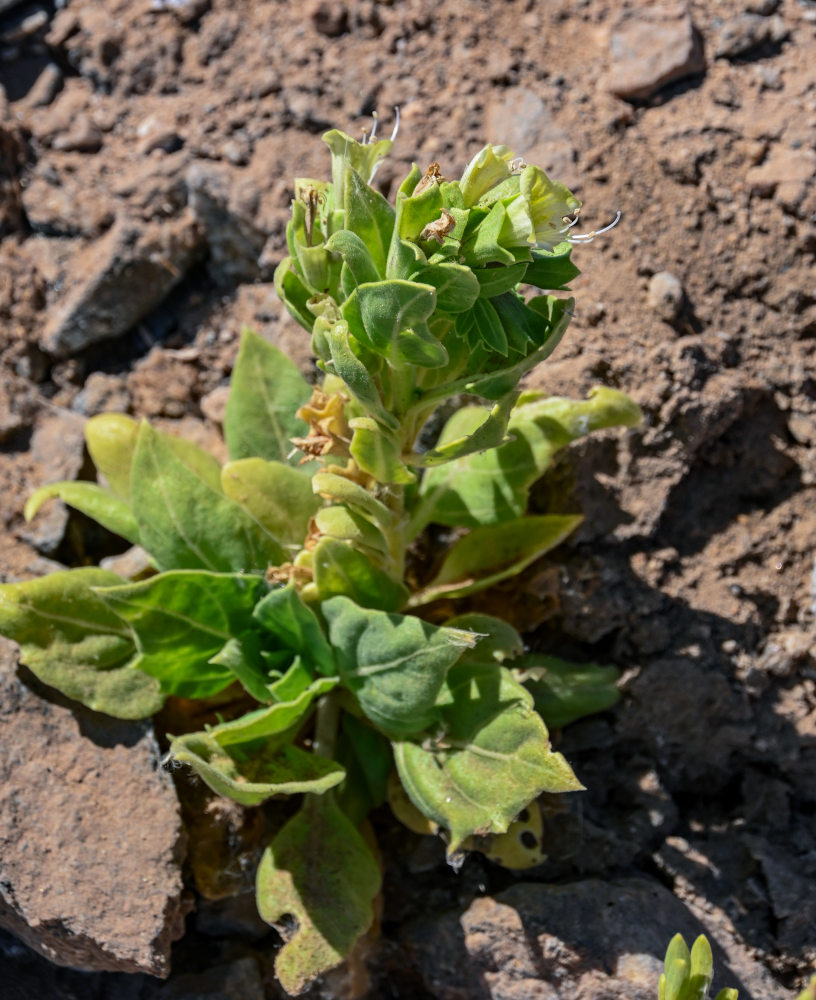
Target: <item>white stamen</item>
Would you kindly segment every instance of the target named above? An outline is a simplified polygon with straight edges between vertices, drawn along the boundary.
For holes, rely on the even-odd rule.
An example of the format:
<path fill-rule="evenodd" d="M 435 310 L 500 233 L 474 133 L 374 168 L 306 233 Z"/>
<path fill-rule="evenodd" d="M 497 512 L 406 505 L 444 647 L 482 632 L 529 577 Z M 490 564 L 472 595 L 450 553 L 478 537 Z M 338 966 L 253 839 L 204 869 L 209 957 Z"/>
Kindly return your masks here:
<path fill-rule="evenodd" d="M 622 215 L 621 211 L 617 210 L 615 219 L 610 224 L 596 231 L 585 234 L 580 234 L 566 237 L 569 242 L 579 244 L 592 242 L 594 238 L 610 230 L 616 226 Z"/>
<path fill-rule="evenodd" d="M 367 144 L 374 143 L 376 135 L 378 123 L 378 116 L 376 111 L 372 112 L 373 126 L 369 136 L 368 135 Z"/>
<path fill-rule="evenodd" d="M 398 105 L 394 109 L 396 118 L 395 123 L 390 139 L 393 142 L 396 138 L 398 133 L 400 122 L 400 110 Z"/>

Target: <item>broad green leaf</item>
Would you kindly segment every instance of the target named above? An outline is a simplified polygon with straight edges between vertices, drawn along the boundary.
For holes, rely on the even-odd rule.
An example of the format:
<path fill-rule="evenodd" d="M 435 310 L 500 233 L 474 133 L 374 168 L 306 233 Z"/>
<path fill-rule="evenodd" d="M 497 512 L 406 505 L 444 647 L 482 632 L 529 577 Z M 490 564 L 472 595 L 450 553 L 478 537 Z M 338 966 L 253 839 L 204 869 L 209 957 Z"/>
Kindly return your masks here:
<path fill-rule="evenodd" d="M 265 570 L 269 564 L 277 565 L 284 561 L 285 553 L 275 537 L 248 511 L 225 495 L 220 489 L 220 470 L 216 463 L 214 480 L 178 457 L 166 436 L 160 435 L 145 423 L 141 427 L 133 462 L 133 507 L 139 529 L 141 543 L 154 558 L 160 569 L 203 569 L 217 572 Z"/>
<path fill-rule="evenodd" d="M 447 442 L 422 454 L 410 456 L 410 464 L 423 467 L 430 467 L 446 463 L 473 453 L 495 448 L 508 440 L 506 434 L 511 411 L 518 397 L 518 392 L 512 392 L 499 401 L 472 432 Z"/>
<path fill-rule="evenodd" d="M 427 330 L 427 320 L 433 313 L 436 303 L 435 289 L 431 285 L 399 280 L 389 280 L 360 285 L 349 299 L 343 304 L 342 311 L 351 331 L 363 344 L 387 359 L 394 364 L 401 356 L 425 367 L 436 367 L 447 362 L 447 355 L 443 347 Z"/>
<path fill-rule="evenodd" d="M 356 696 L 366 716 L 383 731 L 393 737 L 403 737 L 423 731 L 432 722 L 434 704 L 447 672 L 466 648 L 474 646 L 475 637 L 472 633 L 432 625 L 413 616 L 404 616 L 362 608 L 346 597 L 339 596 L 323 602 L 321 610 L 329 625 L 329 635 L 343 682 Z"/>
<path fill-rule="evenodd" d="M 404 605 L 408 597 L 408 591 L 401 581 L 396 580 L 374 565 L 367 556 L 346 542 L 326 537 L 322 539 L 315 548 L 313 556 L 314 583 L 321 602 L 336 596 L 347 596 L 363 607 L 395 612 Z"/>
<path fill-rule="evenodd" d="M 323 677 L 318 679 L 291 701 L 280 701 L 270 706 L 257 709 L 235 720 L 211 728 L 207 733 L 223 747 L 247 743 L 262 738 L 267 739 L 290 731 L 295 726 L 301 726 L 309 713 L 315 700 L 336 686 L 340 679 Z"/>
<path fill-rule="evenodd" d="M 516 155 L 506 146 L 488 144 L 477 153 L 468 164 L 459 182 L 464 203 L 469 207 L 488 195 L 494 189 L 511 176 L 511 164 Z"/>
<path fill-rule="evenodd" d="M 524 277 L 524 281 L 539 288 L 553 290 L 562 289 L 579 275 L 580 271 L 570 258 L 570 247 L 565 252 L 549 254 L 545 251 L 533 250 L 533 262 L 528 265 Z"/>
<path fill-rule="evenodd" d="M 340 783 L 345 775 L 344 770 L 334 762 L 307 752 L 285 742 L 282 736 L 223 746 L 212 733 L 198 732 L 173 738 L 169 751 L 173 759 L 189 765 L 213 791 L 246 806 L 256 805 L 275 795 L 290 795 L 309 792 L 321 794 Z"/>
<path fill-rule="evenodd" d="M 232 671 L 224 665 L 211 662 L 230 639 L 252 629 L 252 611 L 262 586 L 260 578 L 238 574 L 220 574 L 197 571 L 180 570 L 163 573 L 140 582 L 114 586 L 97 585 L 96 592 L 112 613 L 127 621 L 133 630 L 140 655 L 139 668 L 158 679 L 164 693 L 204 699 L 226 688 L 234 679 Z"/>
<path fill-rule="evenodd" d="M 472 272 L 479 282 L 480 288 L 480 296 L 484 298 L 491 298 L 515 289 L 521 281 L 525 280 L 526 263 L 517 263 L 510 265 L 504 265 L 476 268 Z"/>
<path fill-rule="evenodd" d="M 523 517 L 488 526 L 477 527 L 452 544 L 436 577 L 420 591 L 413 595 L 408 606 L 415 607 L 444 597 L 455 599 L 476 593 L 522 572 L 526 567 L 562 542 L 580 524 L 582 517 L 573 515 L 542 515 Z"/>
<path fill-rule="evenodd" d="M 393 766 L 393 762 L 390 744 L 387 738 L 360 719 L 344 711 L 341 723 L 343 732 L 352 746 L 367 788 L 370 804 L 369 808 L 375 808 L 385 802 L 388 778 Z"/>
<path fill-rule="evenodd" d="M 513 440 L 493 450 L 467 456 L 445 465 L 427 469 L 420 487 L 421 502 L 412 522 L 412 536 L 429 522 L 475 527 L 481 524 L 496 524 L 522 515 L 526 509 L 529 488 L 549 467 L 556 453 L 572 441 L 594 430 L 618 425 L 634 427 L 640 422 L 640 410 L 624 393 L 604 387 L 596 387 L 584 401 L 554 397 L 516 407 L 507 428 Z M 440 446 L 472 432 L 484 418 L 484 408 L 464 408 L 453 415 L 440 436 Z"/>
<path fill-rule="evenodd" d="M 394 210 L 385 198 L 366 183 L 355 170 L 348 168 L 345 177 L 345 228 L 356 234 L 366 246 L 379 276 L 384 277 L 389 247 L 394 227 L 395 215 Z"/>
<path fill-rule="evenodd" d="M 326 472 L 318 472 L 312 478 L 312 485 L 314 492 L 328 499 L 345 504 L 367 514 L 384 529 L 390 528 L 393 524 L 394 517 L 389 508 L 358 483 L 344 476 Z"/>
<path fill-rule="evenodd" d="M 395 236 L 401 240 L 417 242 L 423 229 L 440 218 L 443 206 L 443 200 L 439 184 L 434 182 L 425 187 L 419 194 L 414 192 L 408 197 L 399 198 L 397 204 L 397 212 Z"/>
<path fill-rule="evenodd" d="M 125 500 L 130 498 L 131 465 L 139 428 L 139 423 L 124 414 L 112 413 L 104 413 L 89 418 L 85 425 L 84 432 L 88 450 L 97 469 L 104 477 L 113 492 Z"/>
<path fill-rule="evenodd" d="M 442 730 L 436 741 L 398 742 L 393 746 L 399 775 L 410 798 L 423 814 L 450 831 L 449 854 L 456 852 L 468 836 L 505 832 L 518 813 L 543 791 L 560 792 L 582 789 L 564 756 L 552 751 L 545 725 L 532 706 L 532 699 L 504 668 L 489 664 L 463 663 L 451 668 L 437 700 L 436 714 Z"/>
<path fill-rule="evenodd" d="M 292 450 L 290 438 L 305 435 L 307 428 L 303 421 L 295 416 L 295 411 L 310 399 L 311 389 L 294 364 L 283 352 L 249 330 L 244 330 L 233 372 L 224 421 L 224 433 L 231 458 L 236 459 L 255 457 L 286 462 Z M 311 316 L 307 328 L 311 331 L 312 321 Z"/>
<path fill-rule="evenodd" d="M 135 544 L 139 544 L 139 530 L 129 503 L 113 492 L 95 483 L 79 481 L 66 481 L 46 485 L 35 491 L 26 503 L 24 514 L 26 520 L 30 521 L 49 498 L 57 498 L 95 520 L 105 528 Z"/>
<path fill-rule="evenodd" d="M 311 333 L 314 323 L 314 316 L 310 312 L 307 306 L 312 294 L 303 280 L 293 269 L 295 262 L 295 256 L 289 256 L 284 258 L 276 268 L 274 274 L 274 280 L 275 288 L 279 297 L 292 317 L 305 329 Z M 235 457 L 244 457 L 244 454 L 236 454 Z"/>
<path fill-rule="evenodd" d="M 325 248 L 341 255 L 353 280 L 354 287 L 364 283 L 379 281 L 380 276 L 375 263 L 367 246 L 358 234 L 346 229 L 335 233 L 327 243 Z"/>
<path fill-rule="evenodd" d="M 560 658 L 539 653 L 530 653 L 519 657 L 508 664 L 517 680 L 524 683 L 533 696 L 536 709 L 550 727 L 557 728 L 563 727 L 584 716 L 603 711 L 613 706 L 621 698 L 617 684 L 620 674 L 614 666 L 603 666 L 593 663 L 574 663 Z"/>
<path fill-rule="evenodd" d="M 380 483 L 409 484 L 416 480 L 416 476 L 402 460 L 401 451 L 397 438 L 371 418 L 359 417 L 351 420 L 349 424 L 353 431 L 350 453 L 362 470 L 372 476 Z"/>
<path fill-rule="evenodd" d="M 304 602 L 293 585 L 275 588 L 260 601 L 254 611 L 253 617 L 278 640 L 280 645 L 301 657 L 303 661 L 325 675 L 334 675 L 336 671 L 333 653 L 315 614 Z"/>
<path fill-rule="evenodd" d="M 439 312 L 454 314 L 463 312 L 471 308 L 480 294 L 480 286 L 471 269 L 455 263 L 446 263 L 435 266 L 430 266 L 422 268 L 412 275 L 411 280 L 436 288 L 436 307 Z"/>
<path fill-rule="evenodd" d="M 347 169 L 351 168 L 367 186 L 372 179 L 379 162 L 391 151 L 394 142 L 384 139 L 374 142 L 361 142 L 339 130 L 331 130 L 323 134 L 322 139 L 328 145 L 332 155 L 332 184 L 334 191 L 335 207 L 341 207 L 344 203 L 343 182 Z"/>
<path fill-rule="evenodd" d="M 221 483 L 225 494 L 232 500 L 239 504 L 267 531 L 285 547 L 296 545 L 300 547 L 307 533 L 310 518 L 317 512 L 321 502 L 314 496 L 310 477 L 298 469 L 278 461 L 269 461 L 259 458 L 249 458 L 227 463 L 221 471 Z"/>
<path fill-rule="evenodd" d="M 122 579 L 113 573 L 95 567 L 56 572 L 36 580 L 0 586 L 0 633 L 19 644 L 22 660 L 42 681 L 90 708 L 119 718 L 132 719 L 147 717 L 160 709 L 164 701 L 157 680 L 138 669 L 139 660 L 132 632 L 125 621 L 111 610 L 90 588 L 122 584 Z"/>
<path fill-rule="evenodd" d="M 279 702 L 286 702 L 295 700 L 315 682 L 315 672 L 313 666 L 304 662 L 299 655 L 293 656 L 288 650 L 290 658 L 290 664 L 282 676 L 269 685 L 269 691 L 274 701 Z"/>
<path fill-rule="evenodd" d="M 293 917 L 297 928 L 292 932 L 287 924 L 279 925 L 286 942 L 274 961 L 276 976 L 289 995 L 301 994 L 314 978 L 339 964 L 347 955 L 358 938 L 367 931 L 374 919 L 373 901 L 380 888 L 380 868 L 362 836 L 330 796 L 307 796 L 301 809 L 278 833 L 263 856 L 257 874 L 257 905 L 262 918 L 273 925 L 284 917 Z"/>
<path fill-rule="evenodd" d="M 322 535 L 350 542 L 356 547 L 370 550 L 378 557 L 388 556 L 388 544 L 381 531 L 366 516 L 343 505 L 333 505 L 321 509 L 315 516 L 315 525 Z"/>

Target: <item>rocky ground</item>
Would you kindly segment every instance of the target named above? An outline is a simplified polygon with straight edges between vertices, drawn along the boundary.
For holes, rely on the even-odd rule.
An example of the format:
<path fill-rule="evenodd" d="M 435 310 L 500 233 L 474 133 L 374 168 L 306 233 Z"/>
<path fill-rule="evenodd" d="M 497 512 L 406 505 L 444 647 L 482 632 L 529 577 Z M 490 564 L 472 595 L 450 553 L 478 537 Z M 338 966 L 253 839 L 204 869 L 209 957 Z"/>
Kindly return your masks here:
<path fill-rule="evenodd" d="M 433 1000 L 592 1000 L 654 997 L 661 953 L 673 932 L 708 932 L 720 982 L 758 1000 L 790 997 L 816 963 L 816 576 L 816 285 L 816 2 L 809 0 L 615 3 L 610 0 L 431 0 L 289 3 L 259 0 L 0 0 L 0 519 L 4 528 L 0 580 L 18 580 L 116 555 L 122 547 L 55 503 L 29 526 L 22 519 L 23 500 L 42 482 L 88 475 L 81 434 L 83 418 L 110 409 L 146 416 L 218 449 L 226 385 L 242 324 L 249 323 L 309 366 L 307 345 L 276 299 L 270 276 L 281 256 L 293 175 L 324 176 L 329 165 L 319 134 L 332 125 L 358 133 L 377 109 L 388 132 L 395 104 L 403 114 L 396 155 L 377 177 L 386 193 L 414 159 L 454 175 L 485 141 L 504 142 L 570 184 L 584 201 L 585 231 L 624 213 L 617 229 L 576 252 L 578 315 L 558 353 L 531 381 L 556 394 L 581 394 L 598 382 L 626 389 L 644 408 L 643 430 L 585 442 L 562 462 L 556 494 L 540 489 L 534 502 L 583 510 L 586 522 L 559 557 L 525 581 L 524 603 L 534 647 L 620 665 L 625 693 L 619 708 L 565 730 L 560 744 L 588 790 L 544 805 L 549 862 L 514 876 L 473 855 L 458 874 L 445 867 L 440 843 L 399 830 L 386 811 L 374 818 L 387 869 L 381 929 L 353 970 L 328 978 L 312 995 Z M 185 775 L 162 772 L 154 732 L 78 711 L 37 684 L 3 647 L 0 710 L 0 926 L 0 1000 L 176 1000 L 279 997 L 270 968 L 277 937 L 255 917 L 250 889 L 255 860 L 275 810 L 247 812 L 206 796 Z"/>

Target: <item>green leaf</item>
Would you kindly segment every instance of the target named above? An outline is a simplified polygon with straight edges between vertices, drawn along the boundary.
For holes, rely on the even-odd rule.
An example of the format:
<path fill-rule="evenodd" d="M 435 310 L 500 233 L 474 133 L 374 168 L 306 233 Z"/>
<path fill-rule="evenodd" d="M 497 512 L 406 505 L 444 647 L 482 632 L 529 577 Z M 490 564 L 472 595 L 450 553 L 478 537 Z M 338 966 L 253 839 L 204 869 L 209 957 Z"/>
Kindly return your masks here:
<path fill-rule="evenodd" d="M 77 510 L 90 517 L 107 529 L 135 544 L 139 544 L 139 530 L 129 503 L 111 491 L 95 483 L 79 481 L 65 481 L 51 484 L 41 487 L 34 492 L 27 502 L 24 511 L 25 521 L 30 521 L 49 498 L 57 498 Z"/>
<path fill-rule="evenodd" d="M 401 457 L 401 449 L 395 435 L 378 425 L 374 419 L 363 417 L 351 419 L 349 424 L 353 431 L 350 453 L 362 470 L 372 476 L 380 483 L 408 484 L 416 481 L 416 475 L 406 466 Z"/>
<path fill-rule="evenodd" d="M 163 573 L 140 582 L 114 586 L 97 585 L 96 593 L 112 612 L 131 625 L 141 657 L 139 663 L 140 669 L 161 681 L 162 692 L 190 698 L 205 698 L 218 693 L 233 681 L 233 673 L 228 667 L 211 661 L 230 639 L 252 629 L 252 611 L 262 584 L 260 578 L 238 574 L 220 574 L 197 571 L 180 570 Z"/>
<path fill-rule="evenodd" d="M 475 231 L 462 245 L 462 249 L 465 261 L 471 267 L 483 266 L 492 263 L 512 265 L 516 262 L 514 254 L 500 244 L 500 238 L 507 214 L 502 201 L 497 201 Z"/>
<path fill-rule="evenodd" d="M 395 236 L 402 240 L 418 242 L 422 230 L 429 224 L 440 218 L 443 206 L 443 200 L 439 184 L 434 182 L 423 189 L 419 194 L 413 193 L 408 197 L 398 198 Z"/>
<path fill-rule="evenodd" d="M 570 259 L 571 247 L 564 252 L 551 254 L 541 250 L 532 251 L 533 262 L 528 265 L 524 277 L 524 281 L 541 289 L 558 290 L 564 288 L 579 275 L 580 271 Z"/>
<path fill-rule="evenodd" d="M 322 539 L 315 548 L 313 562 L 315 584 L 320 600 L 324 601 L 332 597 L 346 595 L 362 607 L 390 611 L 395 611 L 403 606 L 408 597 L 408 591 L 401 581 L 396 580 L 381 569 L 375 567 L 367 556 L 346 542 L 327 537 Z"/>
<path fill-rule="evenodd" d="M 303 280 L 293 269 L 296 262 L 294 256 L 288 256 L 281 260 L 274 273 L 274 284 L 277 293 L 290 315 L 303 327 L 311 333 L 314 323 L 314 317 L 308 309 L 308 303 L 313 294 Z M 234 457 L 245 457 L 239 453 Z"/>
<path fill-rule="evenodd" d="M 508 440 L 506 433 L 511 411 L 518 397 L 518 392 L 512 392 L 499 401 L 473 431 L 422 454 L 410 456 L 411 465 L 429 467 L 446 463 L 473 453 L 495 448 Z"/>
<path fill-rule="evenodd" d="M 364 778 L 370 802 L 369 808 L 375 808 L 385 802 L 388 778 L 393 766 L 393 762 L 390 744 L 387 738 L 367 724 L 349 713 L 344 711 L 341 722 L 342 730 L 352 746 L 362 774 Z"/>
<path fill-rule="evenodd" d="M 269 703 L 275 700 L 270 691 L 270 677 L 269 668 L 261 653 L 261 643 L 259 634 L 250 632 L 243 635 L 240 639 L 232 638 L 208 661 L 213 665 L 226 667 L 253 698 L 262 703 Z"/>
<path fill-rule="evenodd" d="M 423 731 L 433 720 L 433 706 L 448 670 L 458 659 L 465 648 L 473 646 L 475 639 L 472 633 L 432 625 L 417 618 L 361 608 L 346 597 L 339 596 L 323 602 L 321 609 L 329 625 L 329 635 L 343 682 L 356 696 L 366 716 L 384 732 L 394 737 L 403 737 Z"/>
<path fill-rule="evenodd" d="M 666 1000 L 683 1000 L 689 974 L 690 964 L 690 954 L 682 936 L 678 933 L 672 939 L 668 947 L 664 961 L 665 977 L 664 996 Z"/>
<path fill-rule="evenodd" d="M 706 1000 L 713 975 L 713 957 L 710 944 L 704 935 L 699 935 L 692 946 L 690 958 L 690 975 L 687 990 L 688 1000 Z"/>
<path fill-rule="evenodd" d="M 304 435 L 307 430 L 305 423 L 295 416 L 295 411 L 310 399 L 311 389 L 294 364 L 284 353 L 253 332 L 244 329 L 233 372 L 224 421 L 224 433 L 231 458 L 240 459 L 254 457 L 287 462 L 292 451 L 291 438 Z M 290 464 L 296 464 L 299 456 L 294 456 Z M 307 329 L 311 330 L 312 322 L 310 317 Z"/>
<path fill-rule="evenodd" d="M 133 507 L 138 525 L 141 543 L 155 559 L 160 569 L 204 569 L 214 571 L 265 570 L 269 564 L 277 565 L 284 561 L 285 553 L 275 537 L 248 511 L 225 495 L 220 488 L 220 470 L 216 462 L 212 474 L 202 467 L 196 468 L 180 458 L 166 436 L 160 435 L 145 422 L 141 427 L 133 463 Z"/>
<path fill-rule="evenodd" d="M 510 265 L 505 265 L 476 268 L 472 272 L 479 282 L 480 290 L 480 296 L 484 298 L 492 298 L 515 289 L 521 281 L 525 280 L 525 273 L 528 265 L 522 262 Z"/>
<path fill-rule="evenodd" d="M 367 367 L 356 354 L 352 344 L 357 342 L 350 338 L 347 321 L 338 321 L 326 333 L 334 371 L 344 383 L 353 397 L 357 400 L 382 424 L 397 431 L 399 424 L 395 417 L 386 410 L 375 382 Z"/>
<path fill-rule="evenodd" d="M 368 515 L 385 530 L 392 528 L 394 517 L 389 508 L 358 483 L 338 474 L 323 472 L 318 472 L 312 478 L 312 487 L 316 493 L 335 502 L 343 503 Z"/>
<path fill-rule="evenodd" d="M 276 587 L 260 601 L 254 611 L 254 618 L 286 648 L 302 658 L 305 663 L 325 675 L 335 675 L 336 669 L 333 652 L 324 634 L 316 615 L 303 601 L 294 586 Z"/>
<path fill-rule="evenodd" d="M 392 366 L 402 361 L 426 367 L 438 367 L 447 363 L 448 357 L 444 348 L 428 330 L 427 321 L 434 311 L 436 303 L 436 294 L 433 286 L 400 280 L 389 280 L 360 285 L 342 307 L 344 319 L 348 322 L 351 333 L 367 347 L 387 359 Z"/>
<path fill-rule="evenodd" d="M 515 677 L 529 689 L 535 701 L 535 707 L 550 728 L 561 728 L 585 716 L 606 710 L 616 704 L 621 695 L 616 685 L 620 675 L 616 667 L 604 666 L 593 663 L 574 663 L 560 658 L 539 653 L 531 653 L 519 657 L 509 664 Z"/>
<path fill-rule="evenodd" d="M 141 670 L 132 632 L 124 620 L 111 610 L 90 588 L 123 583 L 116 574 L 95 567 L 53 573 L 40 579 L 0 586 L 0 633 L 20 644 L 21 659 L 40 680 L 90 708 L 122 719 L 137 719 L 151 715 L 160 709 L 164 700 L 156 680 Z"/>
<path fill-rule="evenodd" d="M 501 619 L 481 613 L 467 613 L 450 619 L 445 623 L 448 627 L 471 630 L 479 635 L 479 640 L 474 649 L 465 651 L 459 662 L 500 663 L 518 656 L 523 652 L 524 645 L 520 635 L 513 627 Z"/>
<path fill-rule="evenodd" d="M 384 278 L 387 258 L 395 220 L 395 211 L 384 197 L 368 185 L 355 170 L 348 168 L 345 177 L 346 190 L 345 195 L 345 228 L 358 236 L 368 249 L 378 275 Z"/>
<path fill-rule="evenodd" d="M 310 797 L 305 800 L 302 808 L 279 832 L 262 858 L 257 875 L 257 904 L 262 918 L 273 925 L 285 916 L 294 917 L 297 927 L 293 933 L 286 924 L 279 927 L 286 941 L 275 960 L 275 973 L 289 995 L 300 995 L 314 978 L 339 964 L 347 955 L 356 941 L 370 926 L 374 918 L 373 900 L 380 888 L 380 872 L 377 862 L 359 832 L 340 809 L 332 796 Z"/>
<path fill-rule="evenodd" d="M 445 263 L 421 268 L 410 279 L 436 288 L 436 307 L 439 312 L 450 314 L 463 312 L 471 308 L 480 294 L 480 286 L 471 269 L 455 263 Z"/>
<path fill-rule="evenodd" d="M 223 747 L 247 743 L 259 739 L 263 739 L 289 732 L 295 726 L 300 727 L 308 715 L 315 700 L 335 687 L 340 680 L 336 677 L 323 677 L 317 679 L 291 701 L 281 701 L 267 707 L 260 708 L 228 723 L 222 723 L 210 729 L 209 734 Z"/>
<path fill-rule="evenodd" d="M 315 526 L 322 535 L 346 541 L 364 551 L 369 551 L 375 559 L 388 558 L 388 544 L 381 531 L 366 516 L 343 505 L 333 505 L 321 509 L 315 517 Z"/>
<path fill-rule="evenodd" d="M 532 706 L 532 699 L 506 669 L 490 664 L 463 663 L 452 668 L 438 697 L 436 714 L 443 730 L 435 741 L 395 743 L 394 750 L 399 775 L 410 798 L 423 814 L 450 831 L 449 853 L 454 853 L 469 836 L 505 832 L 518 813 L 543 791 L 564 792 L 582 788 L 564 757 L 551 749 L 546 728 Z"/>
<path fill-rule="evenodd" d="M 91 417 L 85 424 L 84 432 L 88 450 L 97 469 L 104 477 L 113 492 L 124 500 L 129 500 L 130 494 L 131 465 L 139 428 L 139 423 L 123 414 L 113 413 L 105 413 Z"/>
<path fill-rule="evenodd" d="M 516 407 L 508 423 L 508 432 L 515 439 L 495 449 L 467 456 L 446 465 L 427 469 L 420 487 L 421 503 L 410 526 L 412 538 L 428 522 L 475 527 L 481 524 L 496 524 L 522 515 L 526 509 L 529 488 L 550 466 L 556 453 L 572 441 L 595 430 L 618 425 L 635 427 L 640 420 L 639 407 L 621 392 L 598 386 L 585 401 L 554 397 Z M 484 418 L 484 408 L 465 408 L 452 415 L 440 437 L 440 446 L 470 433 Z"/>
<path fill-rule="evenodd" d="M 580 524 L 582 517 L 573 515 L 541 515 L 523 517 L 488 526 L 477 527 L 456 541 L 450 548 L 436 577 L 409 600 L 408 607 L 415 607 L 444 597 L 455 599 L 479 592 L 503 580 L 517 575 L 533 562 L 562 542 Z"/>
<path fill-rule="evenodd" d="M 321 794 L 340 783 L 345 775 L 344 770 L 334 762 L 304 751 L 284 741 L 284 736 L 222 746 L 213 732 L 198 732 L 176 737 L 171 742 L 170 753 L 174 760 L 189 764 L 213 791 L 246 806 L 256 805 L 275 795 L 290 795 L 309 792 Z"/>
<path fill-rule="evenodd" d="M 480 344 L 506 358 L 508 352 L 508 342 L 506 333 L 493 303 L 486 299 L 478 299 L 473 308 L 471 315 L 472 324 L 468 335 L 468 342 L 473 349 Z"/>
<path fill-rule="evenodd" d="M 285 547 L 294 546 L 300 547 L 308 531 L 309 522 L 320 506 L 319 499 L 314 496 L 310 477 L 305 473 L 284 463 L 256 458 L 249 458 L 227 463 L 221 471 L 221 484 L 226 496 L 244 508 L 259 524 Z"/>
<path fill-rule="evenodd" d="M 327 250 L 341 255 L 353 280 L 354 287 L 364 283 L 379 281 L 380 276 L 377 267 L 367 246 L 363 240 L 357 233 L 344 229 L 334 234 L 326 245 Z"/>

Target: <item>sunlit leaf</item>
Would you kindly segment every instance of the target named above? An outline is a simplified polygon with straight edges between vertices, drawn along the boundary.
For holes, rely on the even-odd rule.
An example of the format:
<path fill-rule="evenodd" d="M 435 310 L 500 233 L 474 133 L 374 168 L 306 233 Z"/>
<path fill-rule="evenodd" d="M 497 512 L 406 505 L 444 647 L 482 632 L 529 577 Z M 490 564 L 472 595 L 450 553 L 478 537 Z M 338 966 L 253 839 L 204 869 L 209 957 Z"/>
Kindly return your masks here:
<path fill-rule="evenodd" d="M 32 519 L 48 499 L 57 498 L 96 521 L 108 530 L 119 535 L 134 544 L 139 544 L 139 530 L 129 503 L 111 491 L 95 483 L 79 481 L 66 481 L 51 484 L 41 487 L 32 494 L 25 506 L 24 515 L 27 521 Z"/>
<path fill-rule="evenodd" d="M 301 545 L 307 532 L 310 518 L 316 513 L 320 503 L 313 493 L 310 477 L 303 471 L 278 461 L 268 461 L 258 458 L 249 458 L 227 463 L 221 471 L 221 484 L 226 495 L 245 509 L 258 523 L 284 546 Z"/>

